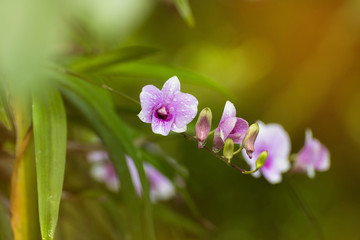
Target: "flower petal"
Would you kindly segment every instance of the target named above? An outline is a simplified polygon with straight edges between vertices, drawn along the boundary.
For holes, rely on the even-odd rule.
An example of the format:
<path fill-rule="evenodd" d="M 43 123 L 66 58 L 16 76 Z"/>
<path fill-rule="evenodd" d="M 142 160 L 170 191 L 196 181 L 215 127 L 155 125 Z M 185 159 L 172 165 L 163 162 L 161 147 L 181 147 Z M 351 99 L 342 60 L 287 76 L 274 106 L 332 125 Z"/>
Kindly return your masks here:
<path fill-rule="evenodd" d="M 171 130 L 177 133 L 182 133 L 186 131 L 187 130 L 187 126 L 186 125 L 182 127 L 178 127 L 174 122 L 171 128 Z"/>
<path fill-rule="evenodd" d="M 175 110 L 171 107 L 169 110 L 169 117 L 165 120 L 158 118 L 155 111 L 153 112 L 152 123 L 151 121 L 152 127 L 152 131 L 155 133 L 160 134 L 166 136 L 168 135 L 170 131 L 174 121 L 175 117 Z"/>
<path fill-rule="evenodd" d="M 153 114 L 154 108 L 163 102 L 163 94 L 159 89 L 152 85 L 148 85 L 144 87 L 143 87 L 142 91 L 140 94 L 140 99 L 141 107 L 142 109 L 138 115 L 141 121 L 148 123 L 151 123 L 152 121 Z"/>
<path fill-rule="evenodd" d="M 171 103 L 168 105 L 175 109 L 175 118 L 173 126 L 171 130 L 176 131 L 174 132 L 179 132 L 182 130 L 186 131 L 186 125 L 192 121 L 195 117 L 197 113 L 198 109 L 197 107 L 198 105 L 198 101 L 193 95 L 185 93 L 179 92 L 174 95 L 174 96 Z"/>
<path fill-rule="evenodd" d="M 218 127 L 215 131 L 214 136 L 212 149 L 214 152 L 218 152 L 222 149 L 224 145 L 224 141 L 222 139 L 220 135 L 220 130 Z"/>
<path fill-rule="evenodd" d="M 129 170 L 134 187 L 138 195 L 141 196 L 142 194 L 142 187 L 139 175 L 137 169 L 133 160 L 130 156 L 126 155 L 126 159 Z"/>
<path fill-rule="evenodd" d="M 265 124 L 261 122 L 258 122 L 259 126 L 259 133 L 256 140 L 254 146 L 254 151 L 252 160 L 248 157 L 245 151 L 242 151 L 242 154 L 247 163 L 252 167 L 255 166 L 255 163 L 260 154 L 264 151 L 268 151 L 268 156 L 265 163 L 264 167 L 260 169 L 261 172 L 268 181 L 273 184 L 280 182 L 282 179 L 281 174 L 289 169 L 290 165 L 289 161 L 290 147 L 290 139 L 287 133 L 280 124 Z"/>
<path fill-rule="evenodd" d="M 89 162 L 91 163 L 102 162 L 109 159 L 108 155 L 106 151 L 102 151 L 98 150 L 99 151 L 91 151 L 87 156 Z"/>
<path fill-rule="evenodd" d="M 281 125 L 273 123 L 271 124 L 265 124 L 259 121 L 259 134 L 256 141 L 254 146 L 255 150 L 258 154 L 256 157 L 257 158 L 259 154 L 263 151 L 267 150 L 268 154 L 276 158 L 288 159 L 290 152 L 291 147 L 290 144 L 290 138 L 288 134 Z"/>
<path fill-rule="evenodd" d="M 242 143 L 243 140 L 245 136 L 246 132 L 249 127 L 249 125 L 247 121 L 241 118 L 235 118 L 237 119 L 235 125 L 233 129 L 229 135 L 228 138 L 230 138 L 235 142 L 233 143 L 238 144 Z"/>
<path fill-rule="evenodd" d="M 296 160 L 294 167 L 294 170 L 298 172 L 305 172 L 311 178 L 315 176 L 315 170 L 320 171 L 325 171 L 329 169 L 330 165 L 330 159 L 329 152 L 325 146 L 317 139 L 313 138 L 311 130 L 306 130 L 306 138 L 304 146 L 297 155 Z"/>
<path fill-rule="evenodd" d="M 173 99 L 174 95 L 180 91 L 180 83 L 179 79 L 175 76 L 173 76 L 165 82 L 161 90 L 164 95 L 164 97 L 166 101 L 170 101 Z"/>
<path fill-rule="evenodd" d="M 150 195 L 152 202 L 155 202 L 159 200 L 167 200 L 171 198 L 175 193 L 175 189 L 173 185 L 169 179 L 167 178 L 159 171 L 151 165 L 147 163 L 144 163 L 144 169 L 149 180 L 150 186 Z"/>
<path fill-rule="evenodd" d="M 274 168 L 268 170 L 267 171 L 262 169 L 261 171 L 262 175 L 266 178 L 266 180 L 272 184 L 276 184 L 281 182 L 282 178 L 282 176 L 281 172 Z"/>
<path fill-rule="evenodd" d="M 225 142 L 229 135 L 233 130 L 237 121 L 237 118 L 235 117 L 229 117 L 231 118 L 227 118 L 224 122 L 220 123 L 218 129 L 219 127 L 220 135 L 221 139 Z"/>
<path fill-rule="evenodd" d="M 234 104 L 229 101 L 227 101 L 225 105 L 224 109 L 220 123 L 225 121 L 228 118 L 232 117 L 236 117 L 236 110 Z"/>
<path fill-rule="evenodd" d="M 328 149 L 324 146 L 322 145 L 320 150 L 319 157 L 318 161 L 316 162 L 315 167 L 317 171 L 325 171 L 329 169 L 330 167 L 330 155 Z"/>

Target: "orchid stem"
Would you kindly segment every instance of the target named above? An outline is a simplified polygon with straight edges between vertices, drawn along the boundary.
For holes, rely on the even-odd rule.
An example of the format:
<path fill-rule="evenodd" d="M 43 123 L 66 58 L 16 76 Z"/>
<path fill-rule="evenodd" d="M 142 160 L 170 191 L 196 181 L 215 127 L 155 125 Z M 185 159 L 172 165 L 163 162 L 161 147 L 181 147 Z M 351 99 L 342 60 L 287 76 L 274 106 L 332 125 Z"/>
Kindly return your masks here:
<path fill-rule="evenodd" d="M 219 155 L 211 149 L 209 147 L 205 146 L 202 148 L 209 152 L 217 158 L 221 160 L 227 164 L 229 166 L 238 170 L 243 174 L 249 174 L 254 172 L 258 170 L 258 169 L 252 171 L 248 171 L 244 169 L 240 168 L 240 167 L 230 162 L 229 161 L 229 160 L 224 157 Z M 197 142 L 197 138 L 185 132 L 181 134 L 187 139 L 192 140 L 196 142 Z"/>
<path fill-rule="evenodd" d="M 240 147 L 240 148 L 233 153 L 233 155 L 235 155 L 239 153 L 240 153 L 243 148 L 243 146 Z"/>

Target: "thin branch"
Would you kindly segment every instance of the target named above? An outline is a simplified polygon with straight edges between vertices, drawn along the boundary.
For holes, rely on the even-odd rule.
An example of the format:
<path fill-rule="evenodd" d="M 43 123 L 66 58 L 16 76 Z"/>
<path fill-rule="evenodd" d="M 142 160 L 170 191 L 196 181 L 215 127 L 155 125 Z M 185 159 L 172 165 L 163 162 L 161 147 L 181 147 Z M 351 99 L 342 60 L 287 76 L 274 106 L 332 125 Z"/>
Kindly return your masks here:
<path fill-rule="evenodd" d="M 248 171 L 243 169 L 232 163 L 231 162 L 229 163 L 227 159 L 222 156 L 219 155 L 213 151 L 209 147 L 205 146 L 202 148 L 204 149 L 212 154 L 212 155 L 226 163 L 229 166 L 234 168 L 244 174 L 247 174 Z M 188 139 L 197 142 L 197 139 L 193 136 L 185 132 L 186 133 L 182 133 L 183 136 Z"/>

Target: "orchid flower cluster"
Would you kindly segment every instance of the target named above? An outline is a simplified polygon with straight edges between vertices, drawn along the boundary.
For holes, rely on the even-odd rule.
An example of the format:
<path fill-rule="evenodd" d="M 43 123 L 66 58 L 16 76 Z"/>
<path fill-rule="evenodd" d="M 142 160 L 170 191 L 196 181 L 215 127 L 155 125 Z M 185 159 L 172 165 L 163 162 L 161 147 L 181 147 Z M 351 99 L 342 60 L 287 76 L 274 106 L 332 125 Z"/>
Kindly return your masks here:
<path fill-rule="evenodd" d="M 300 150 L 298 154 L 291 155 L 292 165 L 290 159 L 290 154 L 291 146 L 290 139 L 288 134 L 281 125 L 275 123 L 265 124 L 259 121 L 249 126 L 248 122 L 242 118 L 236 117 L 236 110 L 234 105 L 227 100 L 219 125 L 211 131 L 212 115 L 210 108 L 206 107 L 200 113 L 196 125 L 196 137 L 186 133 L 187 126 L 196 116 L 198 109 L 198 100 L 192 95 L 180 92 L 180 80 L 175 76 L 165 82 L 161 90 L 152 85 L 144 86 L 140 95 L 140 101 L 142 109 L 138 115 L 141 121 L 151 124 L 152 132 L 166 136 L 172 131 L 178 133 L 182 133 L 185 137 L 197 141 L 199 148 L 204 148 L 225 162 L 230 166 L 235 168 L 246 174 L 251 174 L 256 177 L 263 175 L 269 182 L 273 184 L 281 182 L 282 178 L 282 174 L 290 170 L 293 172 L 304 172 L 310 177 L 315 177 L 315 171 L 325 171 L 329 169 L 330 165 L 330 155 L 328 149 L 318 140 L 312 137 L 311 129 L 306 131 L 306 137 L 305 146 Z M 231 159 L 240 152 L 245 160 L 252 170 L 245 170 L 232 163 Z M 212 148 L 206 146 L 207 138 L 214 134 Z M 219 154 L 222 148 L 223 154 Z M 239 146 L 235 151 L 235 146 Z"/>
<path fill-rule="evenodd" d="M 196 117 L 198 110 L 198 101 L 193 95 L 180 92 L 180 83 L 177 77 L 173 77 L 166 81 L 161 90 L 152 85 L 144 86 L 140 95 L 141 110 L 138 116 L 142 122 L 150 123 L 154 133 L 167 136 L 171 131 L 182 134 L 188 139 L 196 141 L 199 149 L 205 149 L 230 166 L 240 171 L 244 174 L 252 174 L 255 178 L 263 175 L 266 180 L 273 184 L 281 182 L 283 173 L 288 172 L 306 173 L 312 179 L 315 175 L 315 171 L 327 171 L 330 166 L 330 155 L 328 149 L 318 140 L 312 137 L 311 129 L 306 131 L 306 138 L 304 147 L 296 154 L 290 155 L 291 147 L 290 137 L 281 125 L 274 123 L 266 124 L 260 121 L 250 125 L 247 121 L 236 116 L 235 106 L 230 101 L 226 102 L 220 122 L 215 129 L 211 131 L 212 119 L 212 113 L 210 108 L 206 107 L 200 113 L 196 125 L 196 136 L 186 133 L 187 125 Z M 88 158 L 92 164 L 91 173 L 95 179 L 105 184 L 111 191 L 119 191 L 120 183 L 114 168 L 105 151 L 90 152 Z M 175 188 L 172 182 L 151 164 L 144 162 L 144 170 L 150 184 L 150 197 L 153 202 L 171 199 L 175 194 Z M 137 170 L 133 161 L 130 157 L 126 155 L 127 163 L 134 186 L 139 196 L 143 194 Z M 239 152 L 250 167 L 250 171 L 243 169 L 231 162 L 234 156 L 240 156 Z M 207 147 L 207 139 L 213 134 L 212 148 Z M 222 149 L 222 155 L 219 154 Z"/>

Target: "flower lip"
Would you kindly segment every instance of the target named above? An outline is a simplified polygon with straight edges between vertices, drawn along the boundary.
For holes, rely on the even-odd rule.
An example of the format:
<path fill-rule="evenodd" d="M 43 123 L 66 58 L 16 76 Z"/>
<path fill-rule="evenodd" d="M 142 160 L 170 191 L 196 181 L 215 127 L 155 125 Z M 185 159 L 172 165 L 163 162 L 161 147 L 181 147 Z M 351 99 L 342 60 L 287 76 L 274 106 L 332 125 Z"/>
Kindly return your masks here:
<path fill-rule="evenodd" d="M 164 106 L 161 107 L 156 110 L 156 116 L 160 119 L 165 120 L 167 119 L 169 115 L 168 112 Z"/>

